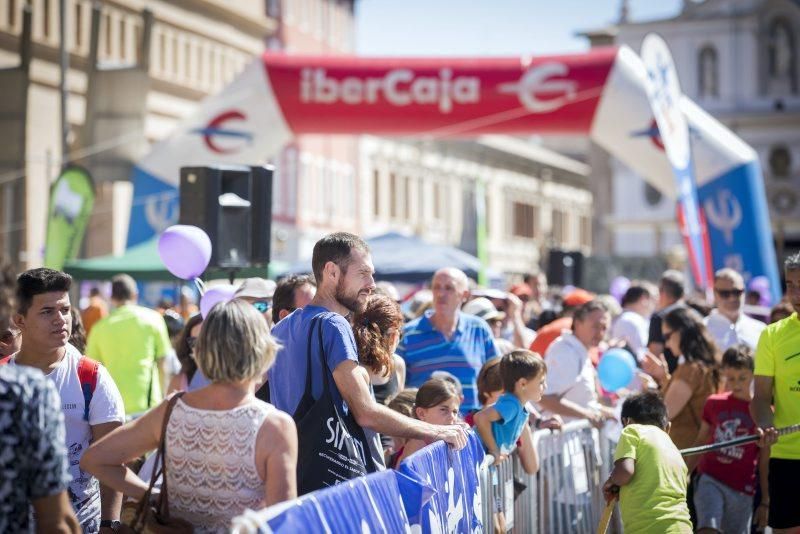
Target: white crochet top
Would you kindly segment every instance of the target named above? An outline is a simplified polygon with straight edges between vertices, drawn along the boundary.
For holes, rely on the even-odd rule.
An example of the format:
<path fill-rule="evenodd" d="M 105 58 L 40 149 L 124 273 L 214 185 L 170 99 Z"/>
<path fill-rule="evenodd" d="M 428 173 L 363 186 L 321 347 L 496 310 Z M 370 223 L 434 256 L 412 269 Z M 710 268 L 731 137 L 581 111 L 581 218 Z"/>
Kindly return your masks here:
<path fill-rule="evenodd" d="M 258 401 L 229 410 L 204 410 L 190 407 L 179 398 L 168 421 L 166 445 L 169 509 L 171 516 L 187 520 L 195 526 L 195 532 L 229 532 L 232 518 L 247 509 L 258 510 L 264 506 L 264 482 L 260 477 L 255 465 L 255 443 L 258 432 L 264 420 L 274 408 L 265 402 Z"/>

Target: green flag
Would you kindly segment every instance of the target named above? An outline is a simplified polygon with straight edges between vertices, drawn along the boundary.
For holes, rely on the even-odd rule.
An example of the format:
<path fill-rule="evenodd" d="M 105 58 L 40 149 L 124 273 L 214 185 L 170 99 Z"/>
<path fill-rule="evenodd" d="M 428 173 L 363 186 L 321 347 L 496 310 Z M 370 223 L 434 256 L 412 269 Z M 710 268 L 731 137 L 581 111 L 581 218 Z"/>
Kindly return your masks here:
<path fill-rule="evenodd" d="M 487 200 L 485 183 L 483 177 L 476 180 L 475 194 L 476 212 L 476 230 L 477 256 L 480 261 L 480 270 L 478 274 L 478 281 L 479 285 L 486 287 L 488 283 L 487 269 L 488 265 L 487 235 L 486 212 L 486 204 Z"/>
<path fill-rule="evenodd" d="M 93 207 L 95 196 L 92 179 L 86 170 L 77 166 L 70 166 L 63 171 L 51 188 L 44 262 L 46 267 L 61 270 L 67 260 L 77 258 Z"/>

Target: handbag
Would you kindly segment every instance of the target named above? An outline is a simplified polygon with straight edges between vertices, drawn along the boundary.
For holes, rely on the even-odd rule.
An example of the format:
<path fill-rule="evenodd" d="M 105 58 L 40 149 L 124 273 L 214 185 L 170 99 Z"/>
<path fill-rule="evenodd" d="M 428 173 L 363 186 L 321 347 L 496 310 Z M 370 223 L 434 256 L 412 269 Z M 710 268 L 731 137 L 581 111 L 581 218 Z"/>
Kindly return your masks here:
<path fill-rule="evenodd" d="M 177 392 L 168 402 L 162 426 L 160 443 L 157 450 L 152 474 L 148 488 L 140 501 L 129 501 L 123 504 L 121 511 L 121 526 L 119 531 L 128 534 L 179 534 L 192 533 L 194 529 L 191 523 L 182 519 L 170 517 L 169 512 L 166 459 L 166 436 L 169 419 L 175 404 L 185 392 Z M 155 481 L 162 476 L 162 487 L 155 504 L 151 502 Z"/>
<path fill-rule="evenodd" d="M 357 424 L 351 412 L 344 413 L 331 394 L 331 377 L 325 361 L 322 328 L 324 313 L 313 317 L 310 324 L 307 348 L 307 369 L 304 393 L 293 416 L 297 429 L 299 439 L 298 448 L 297 477 L 298 496 L 374 472 L 376 468 L 369 453 L 367 441 L 363 429 Z M 320 366 L 323 376 L 323 390 L 319 399 L 314 399 L 312 392 L 312 343 L 318 339 Z"/>

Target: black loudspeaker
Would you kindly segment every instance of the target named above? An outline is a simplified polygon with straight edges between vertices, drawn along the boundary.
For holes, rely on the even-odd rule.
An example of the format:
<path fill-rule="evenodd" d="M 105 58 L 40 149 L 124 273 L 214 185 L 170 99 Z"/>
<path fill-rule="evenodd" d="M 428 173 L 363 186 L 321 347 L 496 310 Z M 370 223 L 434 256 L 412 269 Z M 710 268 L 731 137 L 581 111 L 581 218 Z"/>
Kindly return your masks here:
<path fill-rule="evenodd" d="M 212 242 L 211 267 L 236 268 L 268 264 L 270 256 L 272 192 L 273 166 L 216 166 L 212 167 L 181 167 L 180 190 L 180 210 L 179 223 L 197 226 L 206 231 Z"/>
<path fill-rule="evenodd" d="M 583 263 L 584 255 L 579 251 L 566 251 L 558 249 L 553 249 L 549 252 L 547 273 L 548 283 L 552 285 L 565 286 L 571 285 L 578 287 L 582 287 Z"/>

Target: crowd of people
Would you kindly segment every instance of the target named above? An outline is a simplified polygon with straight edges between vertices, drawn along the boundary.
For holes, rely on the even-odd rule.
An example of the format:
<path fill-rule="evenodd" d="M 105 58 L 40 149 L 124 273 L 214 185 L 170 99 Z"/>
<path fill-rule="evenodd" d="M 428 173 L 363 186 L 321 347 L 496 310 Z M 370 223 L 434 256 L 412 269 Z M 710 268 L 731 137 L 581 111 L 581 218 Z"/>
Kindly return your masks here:
<path fill-rule="evenodd" d="M 0 299 L 0 472 L 0 532 L 112 532 L 119 529 L 124 502 L 163 492 L 172 517 L 190 523 L 196 532 L 224 532 L 235 514 L 279 503 L 363 474 L 394 467 L 430 443 L 441 440 L 458 449 L 464 446 L 472 425 L 496 465 L 516 450 L 524 471 L 536 474 L 540 465 L 532 434 L 537 429 L 559 430 L 565 422 L 586 420 L 599 428 L 611 420 L 624 425 L 605 492 L 608 500 L 619 498 L 623 522 L 628 532 L 749 532 L 751 522 L 785 533 L 800 528 L 795 486 L 800 473 L 800 434 L 778 435 L 776 429 L 800 422 L 800 253 L 785 261 L 786 294 L 767 322 L 746 315 L 743 274 L 723 268 L 714 275 L 713 303 L 688 293 L 682 273 L 667 270 L 657 283 L 634 281 L 620 299 L 575 288 L 550 287 L 543 273 L 530 274 L 504 291 L 479 289 L 461 270 L 443 265 L 428 285 L 401 297 L 393 284 L 375 282 L 370 249 L 359 236 L 336 232 L 316 242 L 309 276 L 293 275 L 276 282 L 256 278 L 244 280 L 232 300 L 215 305 L 203 318 L 185 293 L 179 307 L 157 311 L 138 305 L 137 284 L 128 274 L 111 280 L 110 307 L 96 290 L 79 315 L 71 303 L 72 279 L 65 273 L 41 267 L 16 275 L 4 269 Z M 597 364 L 611 347 L 629 351 L 638 365 L 630 383 L 620 391 L 605 391 L 598 379 Z M 683 459 L 678 450 L 756 433 L 760 441 Z M 503 525 L 502 508 L 496 509 L 495 525 Z"/>

